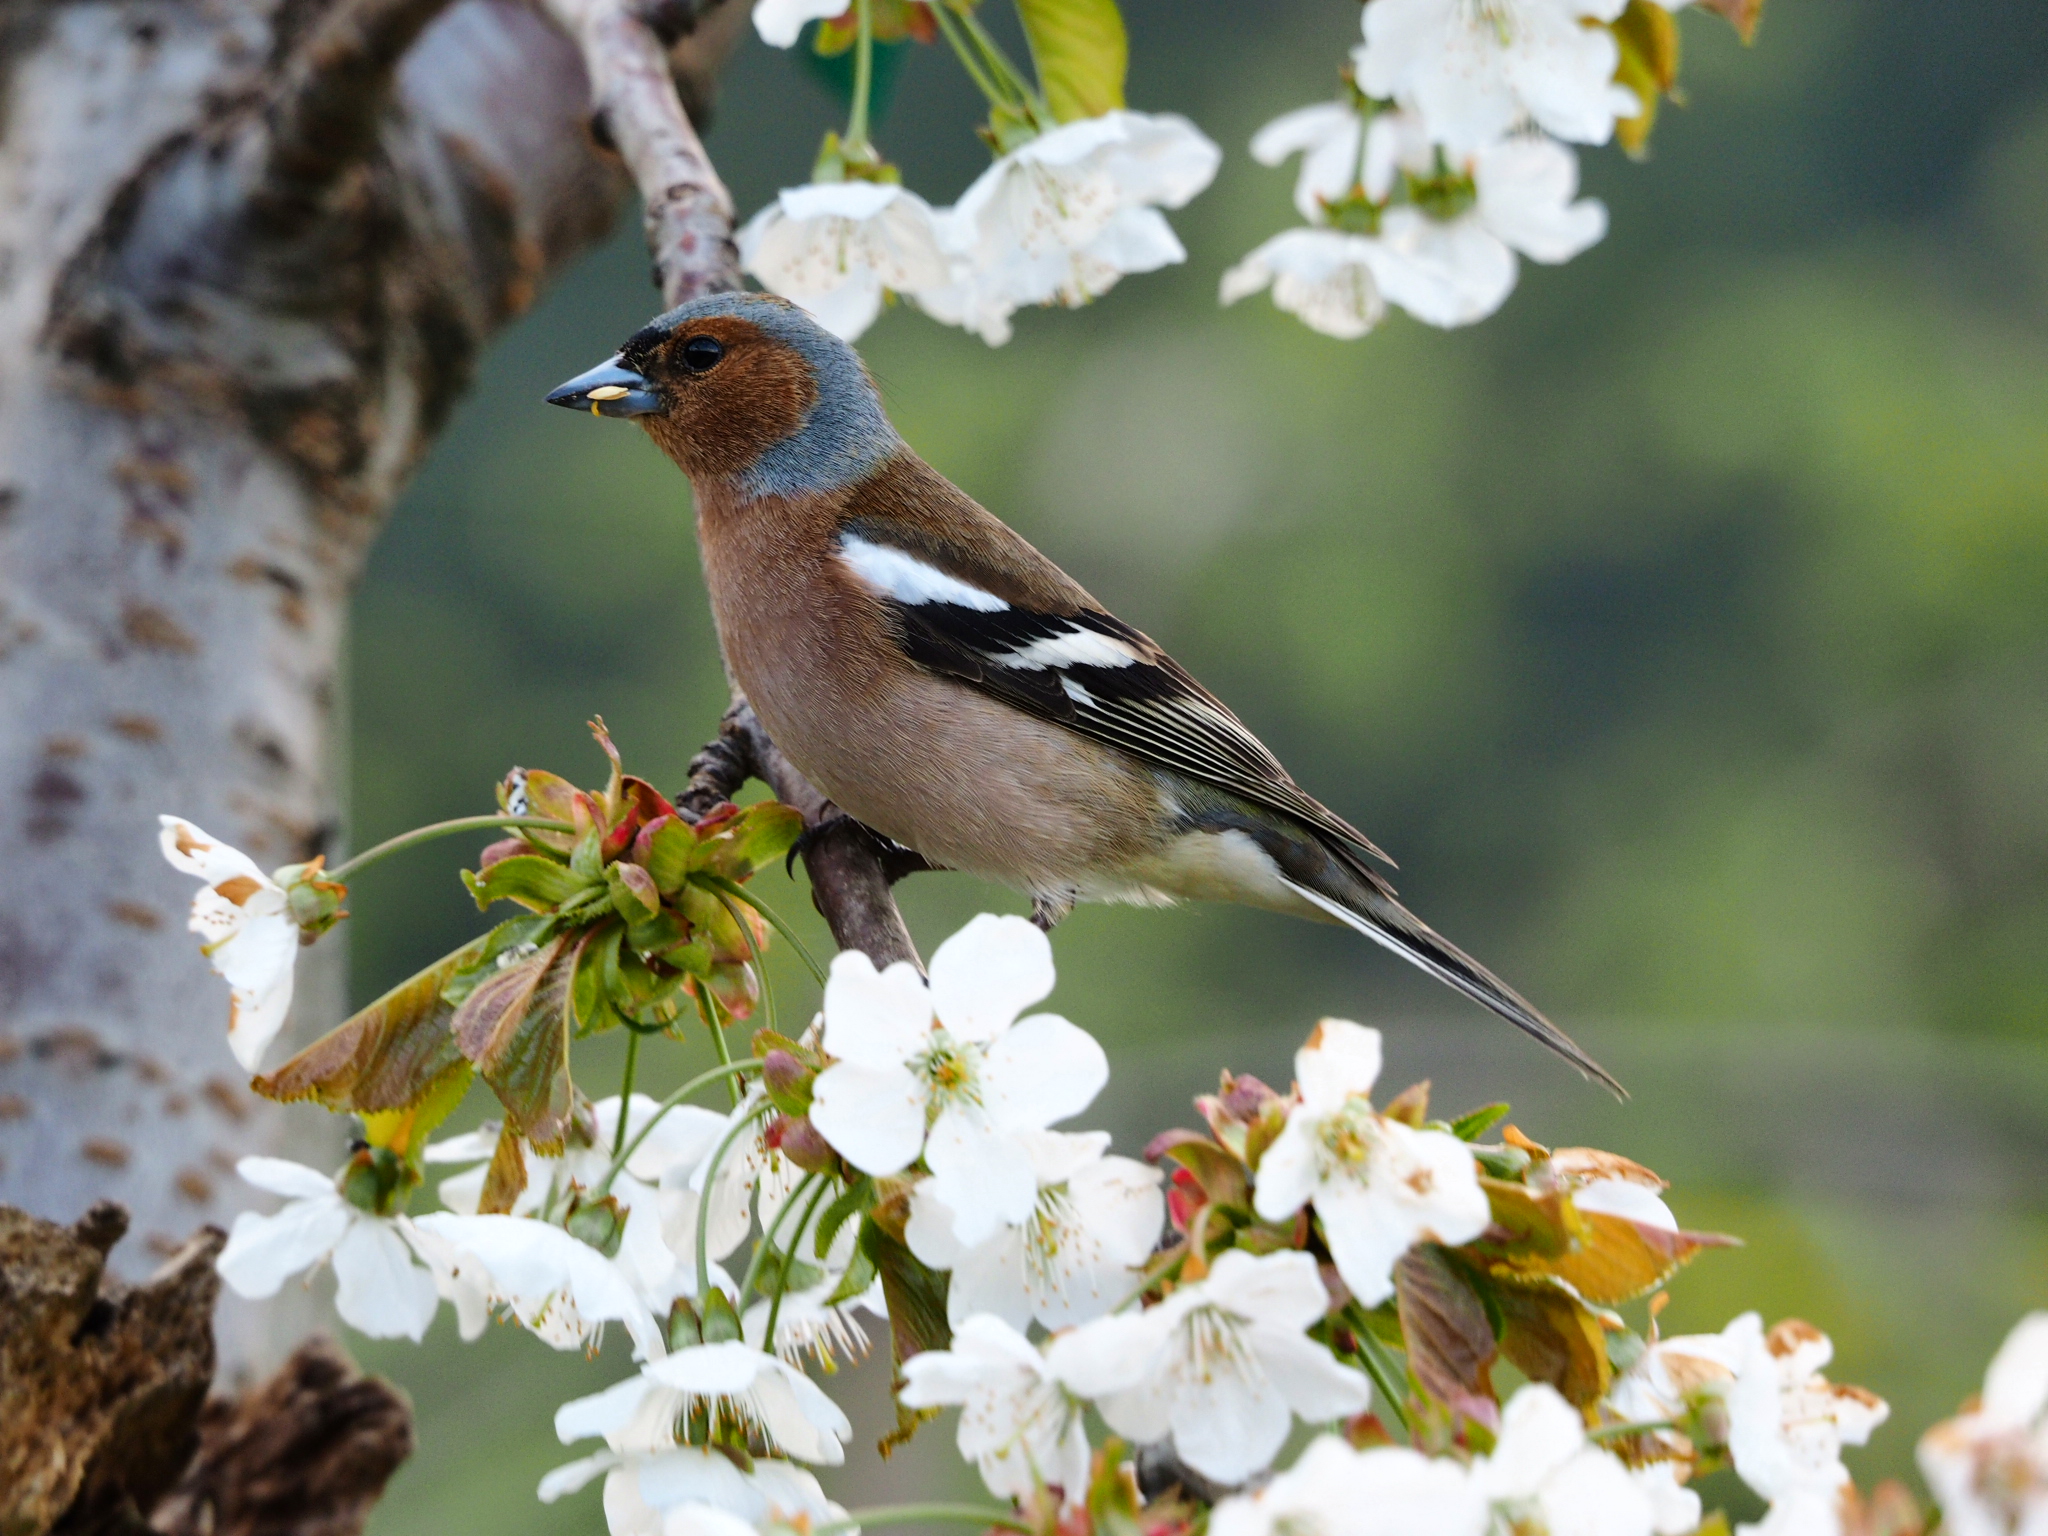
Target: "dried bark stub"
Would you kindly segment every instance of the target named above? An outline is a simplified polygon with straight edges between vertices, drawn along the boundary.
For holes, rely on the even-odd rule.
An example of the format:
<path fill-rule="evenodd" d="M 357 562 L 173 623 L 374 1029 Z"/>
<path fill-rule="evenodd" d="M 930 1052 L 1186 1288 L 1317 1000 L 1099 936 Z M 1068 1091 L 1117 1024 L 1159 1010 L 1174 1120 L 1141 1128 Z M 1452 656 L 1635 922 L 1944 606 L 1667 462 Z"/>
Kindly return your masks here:
<path fill-rule="evenodd" d="M 40 1536 L 353 1536 L 412 1444 L 410 1406 L 392 1387 L 359 1374 L 333 1343 L 318 1338 L 305 1344 L 269 1382 L 238 1399 L 208 1399 L 216 1358 L 211 1318 L 220 1283 L 213 1264 L 226 1238 L 217 1227 L 204 1227 L 147 1281 L 129 1286 L 107 1273 L 107 1254 L 128 1230 L 127 1212 L 104 1201 L 70 1228 L 0 1205 L 0 1534 Z"/>

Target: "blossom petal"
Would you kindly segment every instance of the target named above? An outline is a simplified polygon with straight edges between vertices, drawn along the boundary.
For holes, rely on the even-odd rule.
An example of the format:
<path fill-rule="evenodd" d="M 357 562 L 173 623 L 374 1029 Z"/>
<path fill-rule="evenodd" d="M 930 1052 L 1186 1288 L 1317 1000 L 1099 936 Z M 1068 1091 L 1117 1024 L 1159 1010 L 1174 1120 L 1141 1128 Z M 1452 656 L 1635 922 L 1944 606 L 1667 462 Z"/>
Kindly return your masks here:
<path fill-rule="evenodd" d="M 1384 297 L 1426 323 L 1449 329 L 1475 322 L 1495 312 L 1515 286 L 1518 270 L 1513 252 L 1471 214 L 1444 222 L 1405 205 L 1388 209 L 1382 219 L 1380 239 L 1368 243 L 1365 254 Z"/>
<path fill-rule="evenodd" d="M 1600 240 L 1607 230 L 1606 207 L 1593 198 L 1574 202 L 1578 184 L 1577 158 L 1569 149 L 1551 140 L 1521 135 L 1484 148 L 1474 157 L 1473 170 L 1479 220 L 1509 246 L 1540 262 L 1564 263 Z"/>
<path fill-rule="evenodd" d="M 1018 916 L 981 913 L 943 943 L 933 954 L 930 967 L 930 1005 L 947 1032 L 959 1039 L 987 1044 L 1008 1029 L 1026 1008 L 1050 995 L 1056 980 L 1049 938 L 1035 924 Z"/>
<path fill-rule="evenodd" d="M 293 1201 L 271 1216 L 246 1211 L 236 1216 L 229 1239 L 215 1262 L 222 1280 L 240 1296 L 257 1300 L 275 1295 L 286 1278 L 322 1260 L 344 1238 L 350 1223 L 350 1208 L 330 1187 L 324 1195 Z"/>
<path fill-rule="evenodd" d="M 1206 1296 L 1218 1305 L 1266 1331 L 1300 1331 L 1321 1320 L 1330 1303 L 1313 1257 L 1297 1249 L 1259 1256 L 1242 1249 L 1231 1249 L 1218 1256 L 1205 1283 Z"/>
<path fill-rule="evenodd" d="M 900 1066 L 926 1047 L 932 1026 L 932 1002 L 925 983 L 911 964 L 899 961 L 879 973 L 863 952 L 849 949 L 833 957 L 823 997 L 824 1030 L 821 1043 L 829 1054 L 844 1062 L 876 1070 Z"/>
<path fill-rule="evenodd" d="M 1268 1376 L 1293 1413 L 1309 1423 L 1324 1422 L 1363 1412 L 1371 1403 L 1371 1382 L 1363 1373 L 1336 1360 L 1325 1347 L 1303 1333 L 1261 1329 L 1256 1334 L 1255 1350 Z"/>
<path fill-rule="evenodd" d="M 235 1169 L 238 1176 L 255 1187 L 273 1193 L 300 1200 L 317 1199 L 337 1194 L 334 1177 L 291 1160 L 251 1155 L 236 1161 Z"/>
<path fill-rule="evenodd" d="M 2021 1320 L 2001 1345 L 1986 1372 L 1981 1410 L 1986 1420 L 1999 1425 L 2030 1425 L 2048 1409 L 2048 1311 L 2035 1311 Z"/>
<path fill-rule="evenodd" d="M 160 829 L 159 840 L 163 856 L 179 871 L 198 878 L 211 887 L 234 878 L 246 878 L 263 885 L 274 885 L 274 880 L 247 855 L 181 818 L 165 814 L 159 816 Z"/>
<path fill-rule="evenodd" d="M 333 1266 L 337 1283 L 335 1309 L 344 1320 L 368 1337 L 422 1339 L 438 1308 L 439 1298 L 431 1271 L 415 1263 L 412 1252 L 391 1221 L 359 1213 L 333 1252 Z"/>
<path fill-rule="evenodd" d="M 1040 1130 L 1080 1112 L 1093 1101 L 1108 1081 L 1107 1056 L 1092 1036 L 1058 1015 L 1041 1014 L 1022 1020 L 987 1047 L 982 1066 L 984 1102 L 992 1123 L 1008 1131 Z"/>
<path fill-rule="evenodd" d="M 1504 1408 L 1495 1451 L 1474 1466 L 1473 1477 L 1491 1500 L 1517 1500 L 1535 1498 L 1545 1481 L 1572 1460 L 1586 1444 L 1583 1419 L 1554 1389 L 1544 1384 L 1531 1384 L 1517 1391 Z"/>
<path fill-rule="evenodd" d="M 754 24 L 763 41 L 776 48 L 787 48 L 795 44 L 805 24 L 813 20 L 828 19 L 842 15 L 850 6 L 853 0 L 759 0 L 753 11 Z"/>
<path fill-rule="evenodd" d="M 948 1107 L 933 1124 L 926 1142 L 925 1159 L 932 1172 L 933 1195 L 953 1213 L 955 1238 L 969 1248 L 985 1240 L 1002 1224 L 1019 1225 L 1031 1217 L 1037 1198 L 1037 1184 L 1022 1148 L 978 1109 Z"/>
<path fill-rule="evenodd" d="M 1289 1408 L 1280 1391 L 1263 1370 L 1235 1368 L 1239 1362 L 1219 1360 L 1214 1368 L 1197 1378 L 1183 1380 L 1170 1410 L 1174 1449 L 1189 1466 L 1220 1483 L 1234 1486 L 1268 1465 L 1284 1443 L 1290 1423 Z"/>
<path fill-rule="evenodd" d="M 878 1177 L 898 1173 L 916 1159 L 925 1141 L 925 1096 L 923 1084 L 902 1065 L 873 1068 L 842 1060 L 819 1074 L 814 1084 L 810 1121 L 831 1146 L 855 1166 Z"/>
<path fill-rule="evenodd" d="M 1295 1056 L 1295 1071 L 1304 1106 L 1320 1113 L 1340 1107 L 1351 1095 L 1368 1096 L 1382 1071 L 1382 1043 L 1380 1031 L 1345 1020 L 1327 1018 L 1320 1020 L 1307 1043 Z"/>

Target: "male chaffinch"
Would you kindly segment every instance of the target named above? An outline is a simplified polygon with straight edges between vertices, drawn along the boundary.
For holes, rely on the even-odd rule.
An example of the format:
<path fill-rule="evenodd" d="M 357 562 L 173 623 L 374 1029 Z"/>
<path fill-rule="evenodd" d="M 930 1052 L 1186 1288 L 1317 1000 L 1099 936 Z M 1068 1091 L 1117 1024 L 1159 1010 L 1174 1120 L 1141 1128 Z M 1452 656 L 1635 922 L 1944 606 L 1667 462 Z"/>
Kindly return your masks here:
<path fill-rule="evenodd" d="M 693 483 L 702 562 L 726 665 L 778 747 L 843 811 L 931 862 L 1022 888 L 1047 928 L 1081 899 L 1164 904 L 1183 899 L 1222 899 L 1350 926 L 1514 1023 L 1611 1088 L 1619 1084 L 1519 995 L 1401 906 L 1370 860 L 1386 858 L 1357 830 L 1302 790 L 1254 734 L 1146 635 L 1115 618 L 1061 569 L 925 462 L 897 434 L 857 353 L 784 299 L 725 292 L 681 305 L 634 334 L 613 358 L 551 391 L 549 402 L 639 422 Z"/>

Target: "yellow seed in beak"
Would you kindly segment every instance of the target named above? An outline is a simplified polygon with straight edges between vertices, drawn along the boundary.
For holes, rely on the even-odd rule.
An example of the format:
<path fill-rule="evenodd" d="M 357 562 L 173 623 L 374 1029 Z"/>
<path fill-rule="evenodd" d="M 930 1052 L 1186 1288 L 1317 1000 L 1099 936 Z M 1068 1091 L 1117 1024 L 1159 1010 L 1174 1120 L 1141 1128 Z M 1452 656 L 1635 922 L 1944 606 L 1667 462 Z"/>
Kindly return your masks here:
<path fill-rule="evenodd" d="M 626 387 L 618 385 L 603 385 L 589 391 L 588 398 L 593 401 L 609 401 L 621 398 L 630 393 Z"/>

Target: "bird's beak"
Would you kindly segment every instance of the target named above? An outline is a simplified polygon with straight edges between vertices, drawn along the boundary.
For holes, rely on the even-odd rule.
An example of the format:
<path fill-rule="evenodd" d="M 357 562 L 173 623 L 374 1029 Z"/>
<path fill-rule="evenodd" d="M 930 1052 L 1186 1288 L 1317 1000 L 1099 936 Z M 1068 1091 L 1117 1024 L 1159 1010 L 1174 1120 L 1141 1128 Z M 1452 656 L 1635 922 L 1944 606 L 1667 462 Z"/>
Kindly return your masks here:
<path fill-rule="evenodd" d="M 610 417 L 634 417 L 656 412 L 660 407 L 660 398 L 653 385 L 640 374 L 623 366 L 616 355 L 604 363 L 559 385 L 546 396 L 548 403 Z"/>

